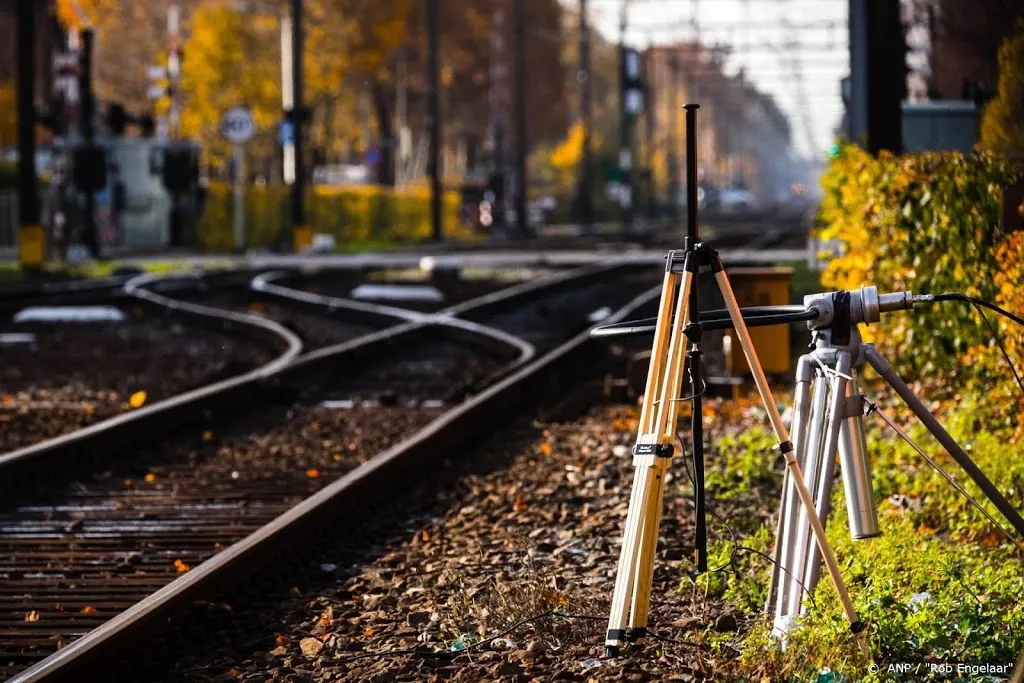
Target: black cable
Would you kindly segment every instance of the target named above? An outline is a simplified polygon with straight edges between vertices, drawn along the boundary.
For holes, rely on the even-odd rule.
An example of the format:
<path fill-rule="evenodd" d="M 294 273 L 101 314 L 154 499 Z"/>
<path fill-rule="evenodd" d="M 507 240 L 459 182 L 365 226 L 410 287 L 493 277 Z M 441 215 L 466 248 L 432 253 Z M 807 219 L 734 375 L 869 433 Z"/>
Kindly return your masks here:
<path fill-rule="evenodd" d="M 710 507 L 704 508 L 723 525 L 731 536 L 733 543 L 733 547 L 728 561 L 719 567 L 710 570 L 710 573 L 721 572 L 727 567 L 732 567 L 733 574 L 742 575 L 735 565 L 735 556 L 737 552 L 746 552 L 758 555 L 787 574 L 801 589 L 810 601 L 816 611 L 817 607 L 812 594 L 800 580 L 796 578 L 794 574 L 763 552 L 739 543 L 737 534 L 728 522 Z M 694 479 L 684 458 L 684 469 L 690 482 L 694 484 Z M 682 435 L 678 431 L 676 435 L 682 451 L 683 447 Z"/>
<path fill-rule="evenodd" d="M 1024 319 L 1017 316 L 994 304 L 957 292 L 948 292 L 934 296 L 935 301 L 962 301 L 972 304 L 988 328 L 1002 355 L 1009 366 L 1014 377 L 1022 392 L 1024 392 L 1024 384 L 1015 366 L 999 336 L 998 331 L 981 309 L 984 307 L 996 312 L 1013 321 L 1019 325 L 1024 326 Z"/>

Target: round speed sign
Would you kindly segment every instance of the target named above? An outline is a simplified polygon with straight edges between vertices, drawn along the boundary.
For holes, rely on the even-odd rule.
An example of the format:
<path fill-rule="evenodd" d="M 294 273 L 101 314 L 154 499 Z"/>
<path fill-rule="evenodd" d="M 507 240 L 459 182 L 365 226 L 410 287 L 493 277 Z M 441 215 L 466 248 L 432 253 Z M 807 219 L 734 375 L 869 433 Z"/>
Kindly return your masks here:
<path fill-rule="evenodd" d="M 235 106 L 224 112 L 221 122 L 221 134 L 228 141 L 235 144 L 242 144 L 250 140 L 255 132 L 255 125 L 252 117 L 247 107 Z"/>

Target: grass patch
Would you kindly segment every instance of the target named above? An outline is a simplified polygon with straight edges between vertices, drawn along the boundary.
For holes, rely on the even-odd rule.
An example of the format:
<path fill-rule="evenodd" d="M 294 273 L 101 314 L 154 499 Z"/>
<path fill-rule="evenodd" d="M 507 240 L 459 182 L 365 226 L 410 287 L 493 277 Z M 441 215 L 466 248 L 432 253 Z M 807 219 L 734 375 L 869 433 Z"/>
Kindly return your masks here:
<path fill-rule="evenodd" d="M 869 421 L 869 441 L 882 536 L 855 542 L 849 536 L 841 483 L 837 481 L 828 533 L 858 613 L 867 622 L 872 656 L 880 672 L 872 673 L 859 655 L 834 590 L 824 574 L 814 594 L 810 613 L 793 633 L 786 651 L 779 651 L 769 639 L 770 624 L 764 619 L 751 630 L 744 641 L 741 668 L 748 680 L 816 681 L 827 671 L 845 680 L 890 680 L 890 665 L 926 662 L 1013 665 L 1024 642 L 1024 566 L 1021 551 L 995 530 L 989 521 L 878 419 Z M 948 428 L 1015 507 L 1023 507 L 1024 468 L 1021 446 L 977 420 L 974 399 L 963 399 L 942 418 Z M 753 553 L 745 553 L 735 570 L 698 578 L 699 586 L 749 612 L 763 607 L 770 575 L 769 561 Z M 762 479 L 757 456 L 767 437 L 765 428 L 752 426 L 731 439 L 723 438 L 723 468 L 708 479 L 739 492 Z M 897 418 L 925 450 L 1000 520 L 999 516 L 947 454 L 938 449 L 922 428 L 902 414 Z M 739 542 L 769 554 L 772 542 L 770 530 L 763 528 Z M 712 566 L 731 558 L 735 546 L 730 539 L 712 543 Z M 958 677 L 921 670 L 914 680 L 950 680 Z M 719 500 L 730 497 L 716 490 Z"/>

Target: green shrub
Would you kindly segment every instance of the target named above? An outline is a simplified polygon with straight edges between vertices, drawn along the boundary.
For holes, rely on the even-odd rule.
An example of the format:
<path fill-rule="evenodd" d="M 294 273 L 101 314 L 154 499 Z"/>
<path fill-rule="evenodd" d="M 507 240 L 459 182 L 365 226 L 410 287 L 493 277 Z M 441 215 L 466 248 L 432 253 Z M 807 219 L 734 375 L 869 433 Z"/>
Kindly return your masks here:
<path fill-rule="evenodd" d="M 430 191 L 423 188 L 399 190 L 368 186 L 348 187 L 316 187 L 308 190 L 306 204 L 308 221 L 315 231 L 333 235 L 341 248 L 350 243 L 415 242 L 430 238 Z M 277 244 L 290 245 L 290 190 L 283 186 L 248 187 L 245 200 L 247 240 L 250 247 L 267 247 Z M 203 251 L 216 252 L 230 251 L 233 247 L 233 196 L 231 186 L 223 183 L 210 183 L 205 209 L 197 229 L 198 241 Z M 446 192 L 443 199 L 442 214 L 445 237 L 466 237 L 466 230 L 458 224 L 457 216 L 459 203 L 458 193 Z"/>
<path fill-rule="evenodd" d="M 822 179 L 825 195 L 819 217 L 821 238 L 840 240 L 846 252 L 831 262 L 821 277 L 825 287 L 848 289 L 874 283 L 883 291 L 911 290 L 918 294 L 958 291 L 993 302 L 1019 303 L 1010 300 L 1024 282 L 1021 253 L 1024 245 L 1019 236 L 1000 234 L 999 215 L 1002 188 L 1024 179 L 1024 163 L 990 153 L 929 153 L 896 157 L 884 153 L 876 159 L 854 145 L 844 145 Z M 947 398 L 963 387 L 992 392 L 1018 403 L 997 407 L 1005 426 L 1012 426 L 1024 407 L 1019 389 L 1012 390 L 1013 377 L 998 353 L 990 350 L 991 336 L 975 312 L 958 303 L 918 307 L 913 312 L 890 315 L 868 330 L 901 373 L 907 372 L 925 381 L 941 380 L 931 388 L 946 391 Z M 1000 336 L 1004 341 L 1020 337 L 1020 329 L 999 319 Z M 1011 357 L 1020 364 L 1020 345 Z"/>
<path fill-rule="evenodd" d="M 981 127 L 980 144 L 983 148 L 1019 157 L 1024 157 L 1024 20 L 1018 24 L 1018 33 L 1004 40 L 999 53 L 999 75 L 997 97 L 986 106 Z"/>
<path fill-rule="evenodd" d="M 828 535 L 859 616 L 867 623 L 873 662 L 886 672 L 890 663 L 935 661 L 1012 664 L 1024 642 L 1024 570 L 1021 551 L 996 531 L 989 521 L 902 441 L 897 441 L 880 420 L 869 422 L 869 440 L 882 535 L 876 539 L 851 541 L 841 485 L 835 486 Z M 809 614 L 791 634 L 786 649 L 780 652 L 769 637 L 770 623 L 765 618 L 746 636 L 742 667 L 752 680 L 816 681 L 824 668 L 840 673 L 845 680 L 888 680 L 891 676 L 871 674 L 852 637 L 836 592 L 823 568 Z M 980 428 L 969 405 L 944 419 L 954 437 L 970 449 L 972 457 L 1016 507 L 1023 505 L 1024 460 L 1006 457 L 1005 441 Z M 699 587 L 749 612 L 763 607 L 771 568 L 766 559 L 751 552 L 736 555 L 737 571 L 707 574 L 698 579 Z M 947 456 L 931 444 L 919 427 L 911 435 L 997 519 L 1001 518 Z M 771 555 L 772 530 L 763 527 L 738 542 Z M 726 562 L 735 544 L 726 538 L 711 542 L 711 566 Z M 764 429 L 756 426 L 737 436 L 738 441 L 756 446 L 764 439 Z M 921 673 L 915 680 L 944 680 Z"/>

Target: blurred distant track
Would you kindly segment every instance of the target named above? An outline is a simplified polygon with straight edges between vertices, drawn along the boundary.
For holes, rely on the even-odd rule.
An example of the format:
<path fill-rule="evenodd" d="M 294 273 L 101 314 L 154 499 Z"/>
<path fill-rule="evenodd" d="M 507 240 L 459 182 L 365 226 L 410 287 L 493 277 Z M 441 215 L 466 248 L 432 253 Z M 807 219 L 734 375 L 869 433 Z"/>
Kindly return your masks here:
<path fill-rule="evenodd" d="M 586 316 L 603 305 L 618 309 L 658 279 L 624 263 L 609 261 L 500 290 L 432 313 L 378 305 L 307 292 L 294 273 L 270 273 L 255 278 L 250 286 L 266 300 L 323 311 L 383 329 L 304 354 L 298 337 L 274 321 L 172 298 L 167 290 L 193 291 L 160 278 L 140 277 L 124 283 L 125 294 L 185 315 L 232 322 L 279 337 L 283 351 L 277 359 L 249 373 L 168 399 L 62 437 L 0 456 L 0 478 L 6 504 L 0 519 L 0 674 L 13 680 L 110 680 L 104 670 L 124 649 L 190 602 L 233 578 L 233 572 L 269 559 L 280 541 L 295 541 L 324 512 L 368 493 L 380 476 L 410 475 L 418 465 L 504 415 L 540 381 L 553 382 L 589 344 L 581 333 L 591 324 Z"/>

